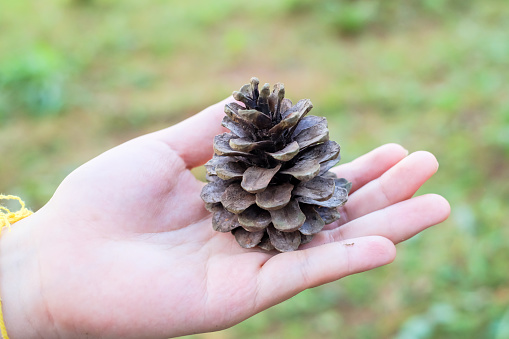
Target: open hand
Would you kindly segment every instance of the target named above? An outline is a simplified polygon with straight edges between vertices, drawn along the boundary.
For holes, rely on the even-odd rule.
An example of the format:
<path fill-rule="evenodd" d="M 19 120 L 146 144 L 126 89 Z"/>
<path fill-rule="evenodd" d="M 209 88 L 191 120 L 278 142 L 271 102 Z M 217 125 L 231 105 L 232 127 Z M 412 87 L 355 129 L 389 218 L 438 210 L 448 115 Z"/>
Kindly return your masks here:
<path fill-rule="evenodd" d="M 212 136 L 223 132 L 220 122 L 224 114 L 222 102 L 170 128 L 134 139 L 108 151 L 80 167 L 65 179 L 47 205 L 30 217 L 14 225 L 12 232 L 4 232 L 0 241 L 0 288 L 7 328 L 11 338 L 164 338 L 227 328 L 306 289 L 393 262 L 396 253 L 394 245 L 447 218 L 450 210 L 447 200 L 437 195 L 427 195 L 411 198 L 420 186 L 436 172 L 438 165 L 433 155 L 425 151 L 408 155 L 405 149 L 395 144 L 384 145 L 350 163 L 335 167 L 335 172 L 353 183 L 352 193 L 346 205 L 340 209 L 342 219 L 330 225 L 301 250 L 279 254 L 240 248 L 232 235 L 212 231 L 210 214 L 205 208 L 199 194 L 203 185 L 189 170 L 203 164 L 212 157 Z"/>

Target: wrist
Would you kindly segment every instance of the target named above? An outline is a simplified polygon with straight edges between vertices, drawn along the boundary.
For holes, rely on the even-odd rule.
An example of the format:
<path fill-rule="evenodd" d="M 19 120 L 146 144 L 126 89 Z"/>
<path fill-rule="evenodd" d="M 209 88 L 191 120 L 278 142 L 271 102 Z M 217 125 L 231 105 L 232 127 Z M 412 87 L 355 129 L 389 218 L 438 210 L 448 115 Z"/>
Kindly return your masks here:
<path fill-rule="evenodd" d="M 52 329 L 50 317 L 46 309 L 44 298 L 41 288 L 38 255 L 38 246 L 35 236 L 34 228 L 40 215 L 35 214 L 16 223 L 10 230 L 4 229 L 0 237 L 0 295 L 5 325 L 10 339 L 50 338 L 57 337 L 48 331 Z"/>

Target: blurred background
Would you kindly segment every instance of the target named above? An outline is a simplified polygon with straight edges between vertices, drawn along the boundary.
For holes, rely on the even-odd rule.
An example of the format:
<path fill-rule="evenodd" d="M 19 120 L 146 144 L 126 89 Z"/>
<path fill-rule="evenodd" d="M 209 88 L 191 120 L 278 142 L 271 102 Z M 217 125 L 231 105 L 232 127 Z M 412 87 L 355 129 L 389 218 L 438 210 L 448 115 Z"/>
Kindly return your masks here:
<path fill-rule="evenodd" d="M 218 0 L 158 1 L 71 0 L 25 1 L 0 1 L 0 193 L 21 195 L 35 211 L 49 199 L 61 180 L 77 166 L 106 150 L 133 137 L 171 125 L 224 98 L 256 75 L 262 83 L 284 82 L 289 99 L 311 98 L 314 104 L 313 114 L 327 116 L 332 138 L 341 144 L 344 163 L 388 141 L 400 143 L 411 151 L 430 150 L 440 161 L 440 171 L 418 193 L 437 192 L 451 201 L 452 215 L 448 221 L 398 246 L 399 255 L 392 265 L 307 291 L 228 330 L 189 338 L 475 338 L 509 339 L 509 228 L 507 204 L 509 200 L 509 5 L 503 0 L 466 1 L 462 0 L 357 0 L 268 0 L 248 1 Z M 203 177 L 203 169 L 196 169 L 196 176 Z"/>

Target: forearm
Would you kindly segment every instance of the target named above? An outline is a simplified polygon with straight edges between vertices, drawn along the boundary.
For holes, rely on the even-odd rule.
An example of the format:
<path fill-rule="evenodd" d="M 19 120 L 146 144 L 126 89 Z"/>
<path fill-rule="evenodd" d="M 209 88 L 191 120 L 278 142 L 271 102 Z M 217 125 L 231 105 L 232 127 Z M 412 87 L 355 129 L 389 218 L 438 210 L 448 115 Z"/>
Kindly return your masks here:
<path fill-rule="evenodd" d="M 57 334 L 53 332 L 50 316 L 45 306 L 44 297 L 41 290 L 37 240 L 34 229 L 40 216 L 35 214 L 12 225 L 11 231 L 3 229 L 0 239 L 0 294 L 5 325 L 10 339 L 53 338 L 58 338 Z"/>

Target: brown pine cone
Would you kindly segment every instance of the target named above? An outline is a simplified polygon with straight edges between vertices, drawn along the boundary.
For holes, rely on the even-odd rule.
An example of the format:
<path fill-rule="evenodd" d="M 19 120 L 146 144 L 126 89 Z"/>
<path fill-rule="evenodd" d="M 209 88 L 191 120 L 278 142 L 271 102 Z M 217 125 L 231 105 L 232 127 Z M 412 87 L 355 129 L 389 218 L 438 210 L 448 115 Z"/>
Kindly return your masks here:
<path fill-rule="evenodd" d="M 340 161 L 340 147 L 335 141 L 330 141 L 326 118 L 306 115 L 313 107 L 310 99 L 302 99 L 294 105 L 286 98 L 283 84 L 277 82 L 271 94 L 269 84 L 265 84 L 260 91 L 258 78 L 252 78 L 250 83 L 233 93 L 234 98 L 243 103 L 245 107 L 236 103 L 225 104 L 225 116 L 221 124 L 232 132 L 218 135 L 214 138 L 214 156 L 206 165 L 208 183 L 203 189 L 201 195 L 209 211 L 213 212 L 213 228 L 220 232 L 232 232 L 240 245 L 245 248 L 259 247 L 265 250 L 292 251 L 311 240 L 325 225 L 333 222 L 341 217 L 336 208 L 346 203 L 351 184 L 328 170 Z"/>

